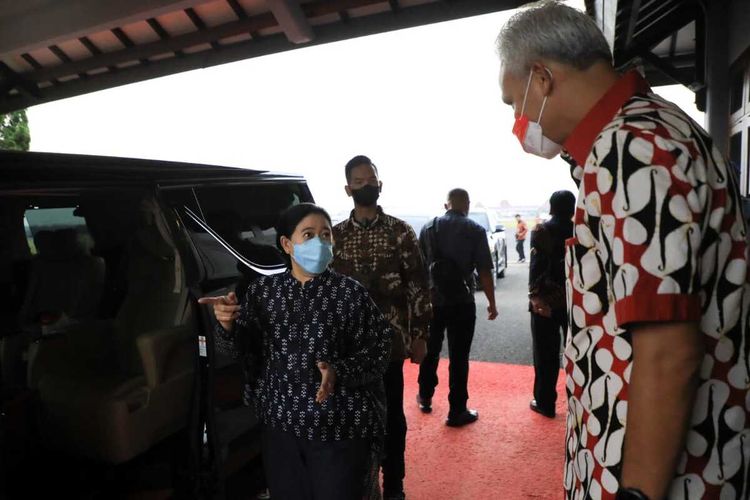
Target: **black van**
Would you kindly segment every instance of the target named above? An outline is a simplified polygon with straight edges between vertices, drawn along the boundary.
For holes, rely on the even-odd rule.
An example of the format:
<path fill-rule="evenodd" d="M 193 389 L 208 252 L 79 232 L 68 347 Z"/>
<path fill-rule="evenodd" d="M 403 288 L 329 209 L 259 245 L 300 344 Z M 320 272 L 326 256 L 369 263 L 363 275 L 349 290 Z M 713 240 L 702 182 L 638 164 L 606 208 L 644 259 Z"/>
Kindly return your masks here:
<path fill-rule="evenodd" d="M 213 348 L 211 314 L 196 302 L 198 297 L 241 290 L 258 275 L 281 272 L 284 264 L 275 246 L 274 226 L 280 212 L 289 206 L 313 200 L 304 178 L 236 168 L 123 158 L 4 151 L 0 153 L 0 431 L 0 498 L 44 498 L 51 494 L 76 498 L 134 498 L 151 491 L 149 498 L 186 497 L 207 498 L 231 496 L 232 478 L 241 483 L 253 475 L 246 468 L 259 456 L 256 423 L 242 401 L 242 367 Z"/>

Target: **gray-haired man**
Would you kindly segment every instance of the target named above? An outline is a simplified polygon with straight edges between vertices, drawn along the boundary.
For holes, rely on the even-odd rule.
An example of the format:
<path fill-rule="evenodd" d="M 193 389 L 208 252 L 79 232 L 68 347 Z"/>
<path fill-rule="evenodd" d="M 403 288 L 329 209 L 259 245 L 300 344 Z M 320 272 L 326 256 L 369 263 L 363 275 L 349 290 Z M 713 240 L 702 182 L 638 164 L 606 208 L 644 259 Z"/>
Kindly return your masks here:
<path fill-rule="evenodd" d="M 606 40 L 592 20 L 582 12 L 556 2 L 544 2 L 514 15 L 497 38 L 501 59 L 503 100 L 515 109 L 516 123 L 513 130 L 526 152 L 551 159 L 565 148 L 579 186 L 574 237 L 566 243 L 570 329 L 565 354 L 569 408 L 564 479 L 567 498 L 618 499 L 747 498 L 750 449 L 748 296 L 746 230 L 734 174 L 705 132 L 676 106 L 657 97 L 638 73 L 616 74 Z"/>

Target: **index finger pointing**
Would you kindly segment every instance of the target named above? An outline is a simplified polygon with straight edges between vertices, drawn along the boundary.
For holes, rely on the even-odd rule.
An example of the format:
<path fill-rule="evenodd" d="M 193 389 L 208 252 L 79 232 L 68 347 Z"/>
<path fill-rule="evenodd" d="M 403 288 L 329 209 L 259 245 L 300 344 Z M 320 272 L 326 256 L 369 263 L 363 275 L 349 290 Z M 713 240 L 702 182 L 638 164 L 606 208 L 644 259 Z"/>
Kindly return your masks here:
<path fill-rule="evenodd" d="M 226 299 L 222 296 L 218 297 L 203 297 L 198 299 L 198 303 L 201 304 L 209 304 L 224 303 Z"/>

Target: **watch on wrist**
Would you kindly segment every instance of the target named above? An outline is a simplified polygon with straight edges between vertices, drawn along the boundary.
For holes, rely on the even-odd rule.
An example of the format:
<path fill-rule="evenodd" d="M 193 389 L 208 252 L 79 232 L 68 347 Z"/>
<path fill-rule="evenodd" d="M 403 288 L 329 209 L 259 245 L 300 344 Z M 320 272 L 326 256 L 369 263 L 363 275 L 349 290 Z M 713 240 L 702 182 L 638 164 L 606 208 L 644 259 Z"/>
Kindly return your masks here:
<path fill-rule="evenodd" d="M 635 488 L 631 488 L 619 487 L 616 494 L 615 500 L 649 500 L 649 497 L 639 490 Z"/>

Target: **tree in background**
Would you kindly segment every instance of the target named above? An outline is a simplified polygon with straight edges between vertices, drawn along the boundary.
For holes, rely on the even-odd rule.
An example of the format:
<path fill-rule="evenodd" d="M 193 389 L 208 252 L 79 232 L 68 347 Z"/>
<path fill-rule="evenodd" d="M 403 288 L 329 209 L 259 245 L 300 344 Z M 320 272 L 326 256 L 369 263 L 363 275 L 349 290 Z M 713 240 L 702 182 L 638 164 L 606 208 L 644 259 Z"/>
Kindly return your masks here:
<path fill-rule="evenodd" d="M 30 143 L 30 135 L 26 110 L 19 110 L 4 115 L 0 115 L 0 149 L 16 150 L 21 151 L 28 151 Z"/>

